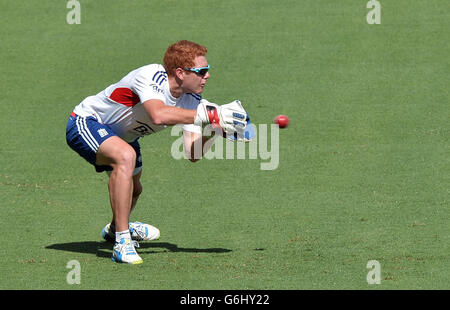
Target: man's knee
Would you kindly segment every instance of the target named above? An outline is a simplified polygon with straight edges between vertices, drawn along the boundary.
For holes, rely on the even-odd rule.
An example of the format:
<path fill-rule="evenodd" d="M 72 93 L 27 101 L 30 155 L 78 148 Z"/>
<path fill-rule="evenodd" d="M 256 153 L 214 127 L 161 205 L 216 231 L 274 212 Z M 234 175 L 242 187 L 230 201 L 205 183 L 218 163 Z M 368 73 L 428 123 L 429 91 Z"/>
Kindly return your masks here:
<path fill-rule="evenodd" d="M 134 170 L 134 168 L 136 160 L 136 153 L 132 147 L 126 147 L 128 148 L 124 149 L 120 152 L 119 159 L 119 163 L 122 164 L 128 164 L 126 165 L 132 164 Z"/>
<path fill-rule="evenodd" d="M 132 147 L 124 147 L 117 151 L 114 155 L 113 161 L 110 165 L 112 166 L 113 170 L 124 170 L 132 174 L 135 168 L 136 160 L 136 153 Z"/>
<path fill-rule="evenodd" d="M 113 136 L 103 142 L 100 146 L 97 153 L 96 164 L 100 166 L 104 165 L 113 167 L 113 172 L 117 172 L 124 173 L 128 175 L 132 176 L 136 163 L 136 151 L 126 142 L 119 137 Z"/>

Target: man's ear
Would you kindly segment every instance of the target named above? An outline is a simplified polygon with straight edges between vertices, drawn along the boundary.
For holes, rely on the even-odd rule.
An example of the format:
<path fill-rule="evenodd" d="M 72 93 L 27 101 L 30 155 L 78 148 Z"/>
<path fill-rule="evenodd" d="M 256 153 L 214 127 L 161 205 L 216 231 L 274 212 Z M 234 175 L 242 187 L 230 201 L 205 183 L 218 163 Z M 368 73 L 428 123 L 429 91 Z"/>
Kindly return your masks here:
<path fill-rule="evenodd" d="M 181 68 L 177 68 L 175 71 L 175 75 L 178 79 L 183 80 L 184 78 L 184 70 Z"/>

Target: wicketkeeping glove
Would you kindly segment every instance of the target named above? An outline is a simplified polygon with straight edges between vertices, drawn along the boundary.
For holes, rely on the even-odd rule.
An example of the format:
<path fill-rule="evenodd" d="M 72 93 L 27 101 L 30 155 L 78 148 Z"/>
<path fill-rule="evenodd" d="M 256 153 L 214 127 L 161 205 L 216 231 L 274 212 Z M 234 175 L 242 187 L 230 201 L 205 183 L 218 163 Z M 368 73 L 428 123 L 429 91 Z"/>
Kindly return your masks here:
<path fill-rule="evenodd" d="M 249 142 L 256 138 L 256 131 L 255 126 L 250 120 L 248 113 L 246 119 L 247 123 L 245 128 L 237 128 L 237 131 L 233 133 L 223 133 L 223 137 L 227 139 L 232 141 L 243 142 Z"/>
<path fill-rule="evenodd" d="M 236 132 L 238 128 L 242 129 L 246 127 L 247 122 L 246 120 L 247 114 L 238 99 L 228 104 L 223 105 L 219 106 L 204 99 L 202 99 L 199 104 L 197 108 L 197 114 L 194 121 L 195 125 L 211 124 L 215 127 L 221 127 L 224 132 L 228 133 L 232 133 Z"/>

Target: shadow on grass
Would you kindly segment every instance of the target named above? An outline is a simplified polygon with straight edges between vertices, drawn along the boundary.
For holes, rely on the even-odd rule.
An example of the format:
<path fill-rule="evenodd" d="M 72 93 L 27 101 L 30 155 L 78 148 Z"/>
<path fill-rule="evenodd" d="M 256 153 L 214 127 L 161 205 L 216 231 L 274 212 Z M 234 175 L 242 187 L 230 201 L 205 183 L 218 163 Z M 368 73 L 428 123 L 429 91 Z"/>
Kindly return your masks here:
<path fill-rule="evenodd" d="M 54 244 L 47 246 L 46 249 L 58 250 L 72 252 L 96 254 L 99 257 L 109 257 L 111 256 L 113 244 L 106 241 L 82 241 L 80 242 L 74 242 Z M 182 248 L 175 244 L 164 242 L 154 242 L 148 243 L 140 242 L 138 252 L 143 253 L 151 253 L 174 252 L 201 253 L 224 253 L 231 252 L 232 250 L 221 248 L 208 248 L 204 249 L 194 248 Z M 159 248 L 163 248 L 163 250 L 155 250 Z"/>

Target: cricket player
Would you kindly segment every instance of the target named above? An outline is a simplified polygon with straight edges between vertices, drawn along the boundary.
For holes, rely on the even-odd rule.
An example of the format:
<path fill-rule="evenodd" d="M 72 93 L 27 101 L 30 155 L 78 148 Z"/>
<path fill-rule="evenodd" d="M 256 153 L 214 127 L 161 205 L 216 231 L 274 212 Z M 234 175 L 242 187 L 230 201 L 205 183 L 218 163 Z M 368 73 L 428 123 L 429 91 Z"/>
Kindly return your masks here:
<path fill-rule="evenodd" d="M 248 120 L 247 114 L 239 101 L 219 106 L 204 99 L 201 95 L 210 76 L 208 63 L 206 58 L 207 48 L 194 42 L 183 40 L 170 45 L 165 53 L 163 64 L 150 64 L 131 71 L 119 81 L 93 96 L 88 97 L 75 107 L 69 118 L 66 130 L 67 143 L 77 153 L 94 166 L 97 172 L 106 171 L 109 175 L 108 189 L 113 216 L 112 221 L 103 228 L 102 235 L 104 239 L 114 241 L 112 261 L 139 265 L 143 261 L 136 251 L 137 241 L 158 239 L 160 235 L 159 229 L 149 224 L 138 222 L 129 222 L 130 214 L 135 206 L 142 191 L 142 185 L 140 181 L 143 165 L 138 141 L 141 137 L 161 131 L 171 125 L 183 124 L 183 138 L 185 151 L 191 161 L 199 160 L 194 155 L 194 145 L 204 145 L 208 138 L 202 136 L 202 126 L 209 124 L 222 128 L 226 135 L 232 135 L 239 129 L 245 128 Z"/>

